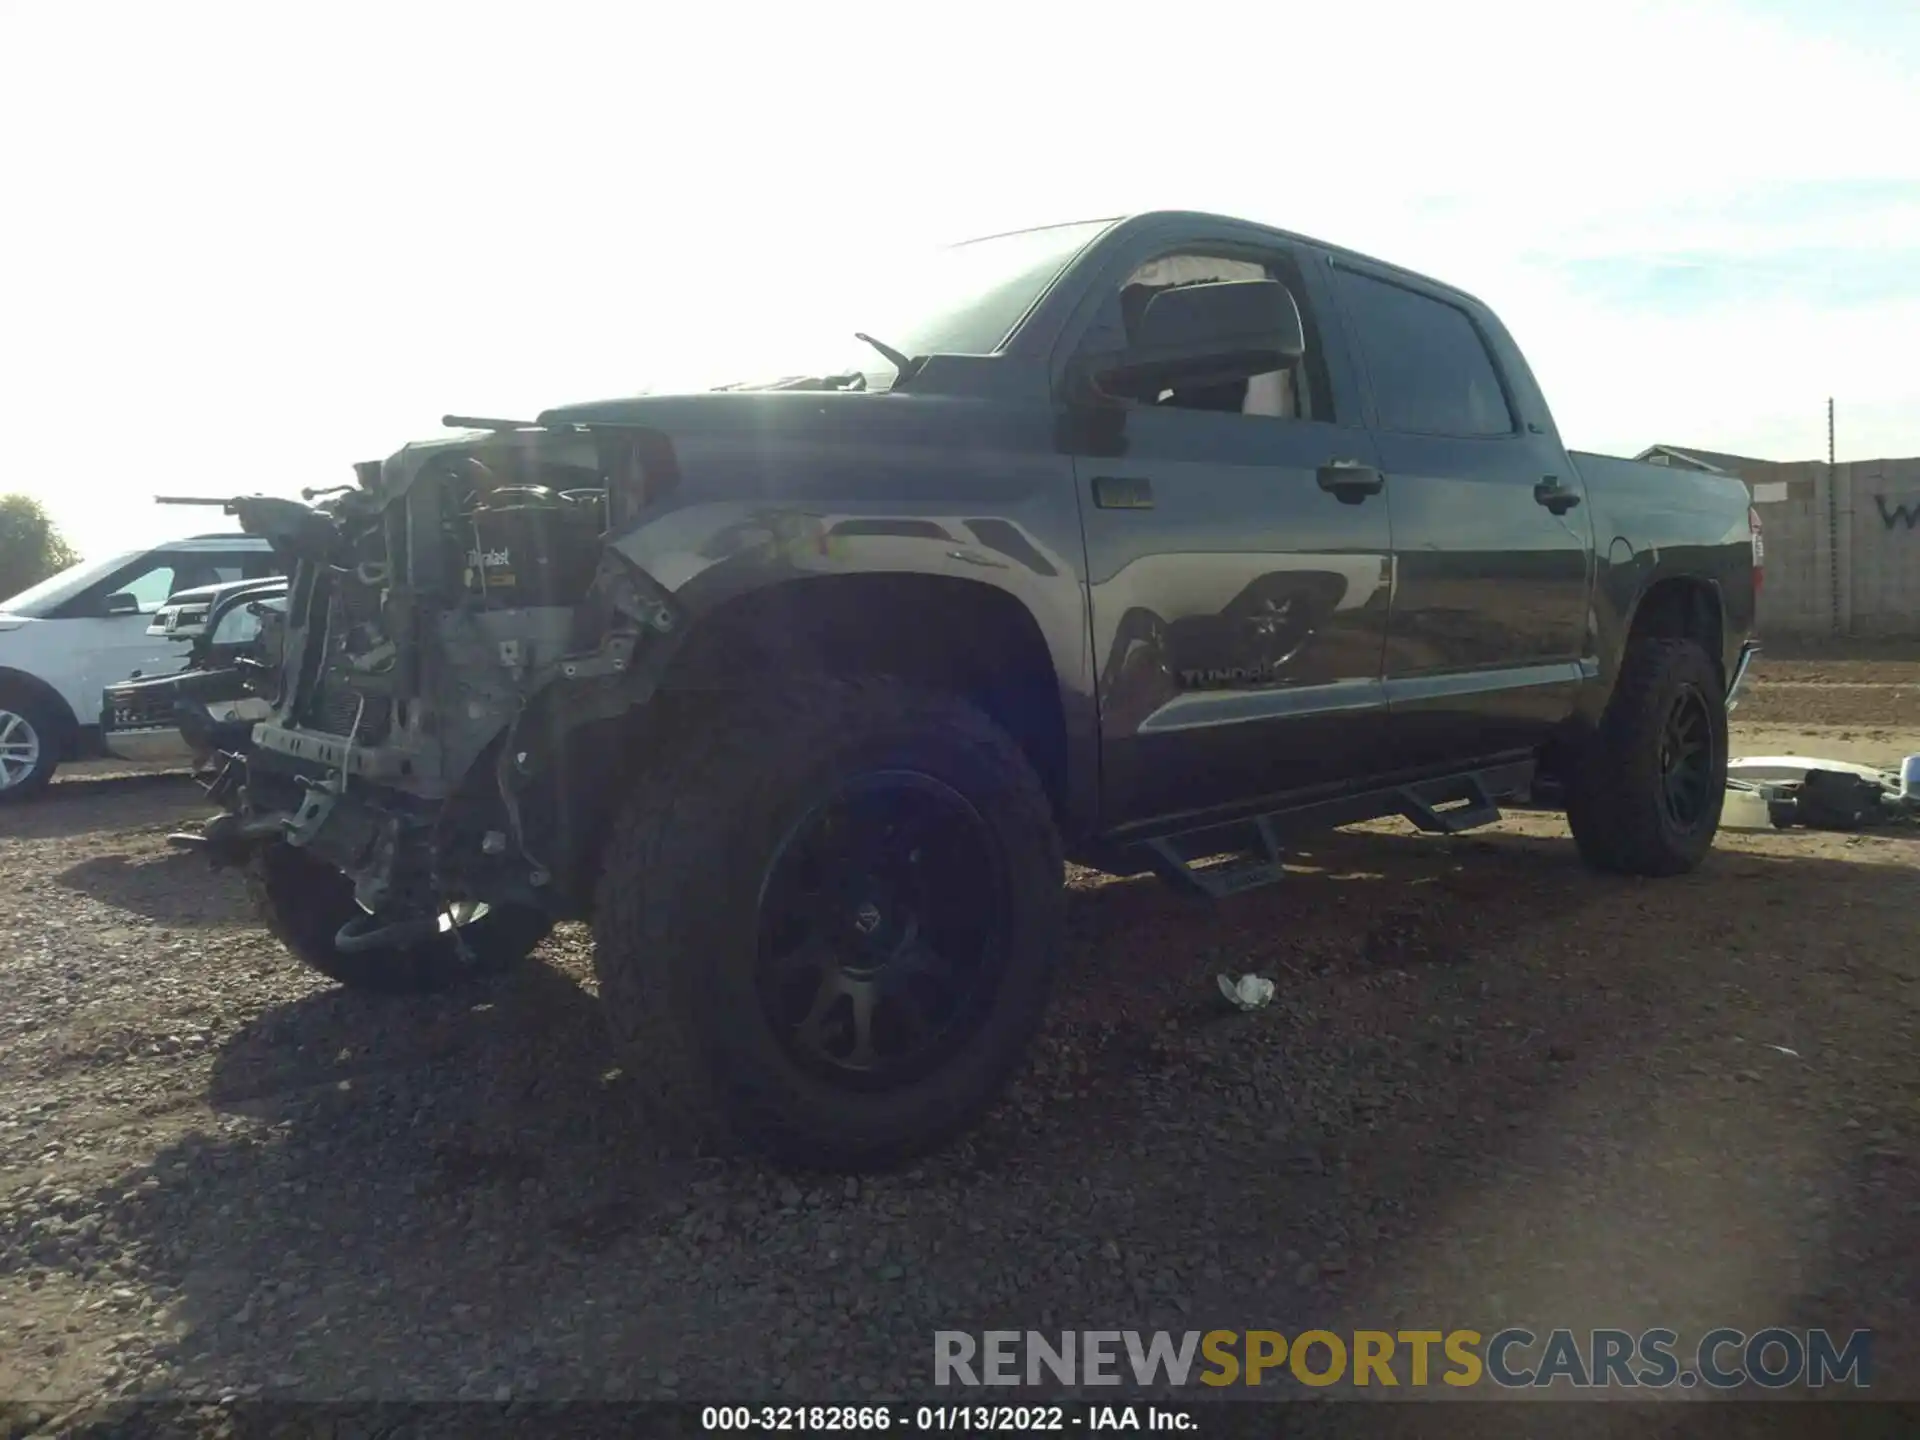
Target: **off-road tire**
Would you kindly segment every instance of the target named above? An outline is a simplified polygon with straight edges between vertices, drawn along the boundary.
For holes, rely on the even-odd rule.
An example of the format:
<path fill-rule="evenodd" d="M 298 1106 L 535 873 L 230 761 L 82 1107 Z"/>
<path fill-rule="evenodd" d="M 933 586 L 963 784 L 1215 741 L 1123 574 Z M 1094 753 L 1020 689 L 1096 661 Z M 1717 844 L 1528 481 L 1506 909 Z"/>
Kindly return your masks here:
<path fill-rule="evenodd" d="M 461 928 L 467 955 L 446 932 L 407 946 L 343 953 L 334 943 L 341 925 L 364 913 L 354 900 L 351 882 L 337 870 L 285 843 L 274 843 L 258 851 L 247 870 L 248 890 L 266 927 L 298 960 L 350 989 L 394 995 L 435 993 L 487 979 L 525 960 L 551 928 L 546 915 L 527 907 L 496 907 Z"/>
<path fill-rule="evenodd" d="M 39 748 L 38 760 L 22 780 L 0 789 L 0 804 L 16 803 L 32 799 L 45 791 L 59 766 L 64 749 L 67 732 L 61 720 L 44 701 L 27 688 L 15 683 L 0 685 L 0 709 L 10 712 L 33 729 Z"/>
<path fill-rule="evenodd" d="M 1695 870 L 1711 848 L 1724 804 L 1728 743 L 1724 691 L 1718 667 L 1696 641 L 1675 638 L 1648 638 L 1631 642 L 1607 710 L 1576 763 L 1567 786 L 1567 815 L 1579 852 L 1587 864 L 1602 871 L 1653 877 L 1673 876 Z M 1677 696 L 1690 686 L 1704 698 L 1711 725 L 1712 773 L 1704 816 L 1691 828 L 1677 828 L 1661 804 L 1660 750 L 1662 726 Z"/>
<path fill-rule="evenodd" d="M 805 679 L 772 693 L 723 699 L 666 742 L 638 778 L 604 848 L 594 924 L 600 997 L 652 1128 L 673 1149 L 712 1153 L 743 1145 L 802 1168 L 846 1170 L 882 1167 L 938 1146 L 979 1119 L 1021 1061 L 1043 1016 L 1064 928 L 1064 865 L 1047 793 L 1016 743 L 970 703 L 888 679 Z M 920 1081 L 880 1094 L 853 1093 L 807 1074 L 793 1063 L 766 1018 L 753 980 L 759 952 L 759 888 L 783 835 L 817 798 L 853 776 L 885 769 L 912 769 L 953 787 L 976 809 L 1001 856 L 1007 916 L 1005 964 L 979 1028 L 958 1055 Z"/>

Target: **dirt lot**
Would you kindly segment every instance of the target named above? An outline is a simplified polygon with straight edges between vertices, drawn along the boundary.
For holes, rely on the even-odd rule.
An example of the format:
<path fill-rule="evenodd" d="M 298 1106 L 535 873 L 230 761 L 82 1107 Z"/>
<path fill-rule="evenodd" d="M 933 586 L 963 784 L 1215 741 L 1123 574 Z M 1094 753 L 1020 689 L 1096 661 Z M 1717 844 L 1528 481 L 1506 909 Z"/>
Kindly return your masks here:
<path fill-rule="evenodd" d="M 1524 814 L 1466 838 L 1428 839 L 1389 823 L 1333 837 L 1302 856 L 1290 883 L 1206 910 L 1149 883 L 1075 877 L 1068 973 L 1034 1070 L 974 1138 L 908 1172 L 863 1182 L 788 1177 L 746 1160 L 663 1160 L 630 1114 L 595 1010 L 585 938 L 563 932 L 511 983 L 453 1000 L 377 1003 L 344 995 L 295 968 L 245 914 L 239 884 L 165 848 L 165 831 L 200 810 L 184 779 L 64 780 L 46 801 L 0 819 L 0 1397 L 61 1406 L 104 1396 L 859 1398 L 926 1395 L 934 1329 L 1629 1327 L 1872 1326 L 1877 1393 L 1920 1394 L 1915 1142 L 1920 1135 L 1918 829 L 1864 835 L 1726 834 L 1701 874 L 1659 884 L 1583 872 L 1558 818 Z M 1888 760 L 1920 749 L 1920 662 L 1768 662 L 1738 719 L 1735 753 L 1804 750 Z M 1223 1010 L 1214 976 L 1251 968 L 1280 983 L 1276 1004 L 1248 1017 Z"/>

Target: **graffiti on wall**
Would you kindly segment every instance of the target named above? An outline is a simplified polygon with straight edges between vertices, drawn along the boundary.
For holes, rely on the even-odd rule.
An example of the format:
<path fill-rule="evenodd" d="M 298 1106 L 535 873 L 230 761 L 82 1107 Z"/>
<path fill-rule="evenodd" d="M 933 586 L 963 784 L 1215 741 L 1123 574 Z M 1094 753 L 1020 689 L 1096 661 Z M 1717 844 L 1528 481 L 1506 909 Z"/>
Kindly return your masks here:
<path fill-rule="evenodd" d="M 1904 500 L 1891 500 L 1886 494 L 1876 494 L 1873 499 L 1885 529 L 1891 531 L 1898 524 L 1904 524 L 1906 531 L 1914 531 L 1920 524 L 1920 496 Z"/>

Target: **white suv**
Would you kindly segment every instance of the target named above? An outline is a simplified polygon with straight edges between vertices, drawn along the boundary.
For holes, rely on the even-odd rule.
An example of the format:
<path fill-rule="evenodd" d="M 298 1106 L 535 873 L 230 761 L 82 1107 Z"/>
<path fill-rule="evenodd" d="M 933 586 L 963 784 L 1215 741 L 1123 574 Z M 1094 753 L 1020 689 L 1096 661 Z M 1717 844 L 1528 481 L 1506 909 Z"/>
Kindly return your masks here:
<path fill-rule="evenodd" d="M 140 672 L 155 673 L 177 669 L 184 659 L 178 642 L 151 632 L 150 621 L 175 593 L 216 583 L 278 574 L 282 568 L 266 541 L 247 536 L 218 533 L 83 562 L 0 603 L 0 804 L 41 791 L 62 761 L 103 754 L 98 714 L 104 687 Z"/>

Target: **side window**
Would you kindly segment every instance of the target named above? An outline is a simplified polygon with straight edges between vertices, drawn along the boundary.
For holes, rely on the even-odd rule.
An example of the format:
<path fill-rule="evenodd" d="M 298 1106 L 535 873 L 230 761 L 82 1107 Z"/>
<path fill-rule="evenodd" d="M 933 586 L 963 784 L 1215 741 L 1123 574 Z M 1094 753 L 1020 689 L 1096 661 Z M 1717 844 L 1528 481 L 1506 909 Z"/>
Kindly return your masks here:
<path fill-rule="evenodd" d="M 120 577 L 113 583 L 110 594 L 130 594 L 137 600 L 141 614 L 153 614 L 176 588 L 175 581 L 176 570 L 171 563 L 159 563 Z"/>
<path fill-rule="evenodd" d="M 244 572 L 239 556 L 182 554 L 170 557 L 175 574 L 168 594 L 241 580 Z"/>
<path fill-rule="evenodd" d="M 1330 419 L 1333 411 L 1317 325 L 1304 297 L 1304 286 L 1291 263 L 1283 260 L 1257 260 L 1199 253 L 1177 253 L 1156 258 L 1138 267 L 1127 279 L 1096 324 L 1096 331 L 1118 332 L 1129 340 L 1147 305 L 1156 294 L 1171 288 L 1247 280 L 1274 280 L 1286 285 L 1300 310 L 1307 353 L 1291 367 L 1224 385 L 1190 386 L 1116 397 L 1159 408 L 1188 409 L 1287 419 Z"/>
<path fill-rule="evenodd" d="M 241 578 L 250 579 L 265 578 L 281 574 L 282 570 L 277 556 L 271 553 L 247 554 L 243 559 Z"/>
<path fill-rule="evenodd" d="M 142 614 L 152 614 L 177 592 L 242 579 L 242 567 L 237 557 L 173 553 L 153 555 L 96 587 L 90 597 L 81 603 L 78 613 L 105 615 L 107 596 L 126 594 L 133 596 Z"/>
<path fill-rule="evenodd" d="M 1382 428 L 1401 433 L 1475 437 L 1507 435 L 1515 428 L 1509 405 L 1484 339 L 1464 310 L 1408 288 L 1336 268 L 1336 281 L 1372 385 Z"/>

